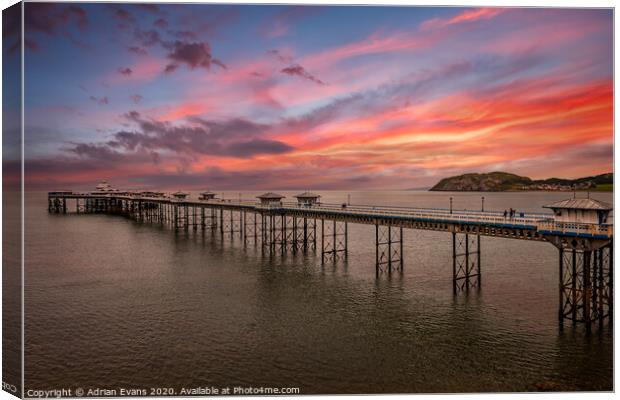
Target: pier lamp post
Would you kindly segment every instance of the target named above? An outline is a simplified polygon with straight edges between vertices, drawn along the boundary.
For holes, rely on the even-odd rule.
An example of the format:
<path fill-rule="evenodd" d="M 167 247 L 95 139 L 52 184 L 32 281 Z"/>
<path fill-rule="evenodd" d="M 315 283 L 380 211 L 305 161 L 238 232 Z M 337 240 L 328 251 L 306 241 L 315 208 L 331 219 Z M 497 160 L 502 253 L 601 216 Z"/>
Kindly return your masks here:
<path fill-rule="evenodd" d="M 450 197 L 450 214 L 454 213 L 453 212 L 453 199 L 454 198 Z"/>
<path fill-rule="evenodd" d="M 482 201 L 481 211 L 484 212 L 484 204 L 485 198 L 483 195 L 481 199 Z"/>

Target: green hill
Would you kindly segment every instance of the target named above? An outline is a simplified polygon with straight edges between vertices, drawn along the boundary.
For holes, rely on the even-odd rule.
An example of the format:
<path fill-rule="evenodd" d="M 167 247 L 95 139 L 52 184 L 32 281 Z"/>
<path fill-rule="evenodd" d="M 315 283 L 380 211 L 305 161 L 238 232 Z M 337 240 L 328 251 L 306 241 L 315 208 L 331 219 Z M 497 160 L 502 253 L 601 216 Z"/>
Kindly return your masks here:
<path fill-rule="evenodd" d="M 613 190 L 613 173 L 608 173 L 595 176 L 586 177 L 575 179 L 552 178 L 541 180 L 533 180 L 529 178 L 505 172 L 493 172 L 489 173 L 471 173 L 443 179 L 429 190 L 434 191 L 505 191 L 528 190 L 570 190 L 574 188 L 578 190 L 599 190 L 608 191 Z"/>

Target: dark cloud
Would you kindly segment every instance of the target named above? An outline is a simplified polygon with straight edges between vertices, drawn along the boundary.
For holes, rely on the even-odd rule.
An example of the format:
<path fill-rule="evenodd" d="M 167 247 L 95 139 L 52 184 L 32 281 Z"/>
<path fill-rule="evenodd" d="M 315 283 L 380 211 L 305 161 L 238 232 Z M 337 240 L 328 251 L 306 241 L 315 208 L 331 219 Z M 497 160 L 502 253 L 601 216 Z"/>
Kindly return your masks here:
<path fill-rule="evenodd" d="M 166 67 L 166 72 L 172 72 L 181 64 L 185 64 L 189 69 L 201 68 L 210 69 L 214 64 L 225 69 L 227 68 L 221 61 L 213 57 L 211 53 L 211 48 L 207 42 L 188 42 L 176 41 L 172 47 L 172 51 L 168 54 L 168 58 L 173 61 L 170 65 Z M 174 66 L 173 70 L 168 70 L 170 66 Z"/>
<path fill-rule="evenodd" d="M 156 14 L 160 12 L 160 7 L 156 4 L 150 3 L 152 4 L 146 3 L 136 3 L 138 4 L 133 4 L 134 7 L 137 7 L 142 9 L 143 10 Z"/>
<path fill-rule="evenodd" d="M 116 8 L 116 6 L 113 14 L 115 18 L 121 21 L 128 22 L 132 22 L 135 20 L 132 14 L 128 11 L 122 8 Z"/>
<path fill-rule="evenodd" d="M 279 37 L 287 35 L 289 32 L 290 28 L 303 19 L 314 15 L 320 11 L 322 7 L 314 6 L 286 6 L 278 8 L 280 10 L 259 27 L 259 31 L 261 35 L 268 37 Z"/>
<path fill-rule="evenodd" d="M 133 102 L 135 104 L 136 104 L 140 103 L 143 98 L 144 97 L 138 94 L 133 94 L 135 95 L 131 95 L 130 98 Z"/>
<path fill-rule="evenodd" d="M 2 30 L 3 41 L 12 43 L 9 47 L 9 53 L 12 54 L 16 52 L 21 47 L 21 2 L 5 9 L 2 13 L 3 31 Z"/>
<path fill-rule="evenodd" d="M 80 29 L 85 29 L 88 25 L 88 19 L 86 11 L 82 8 L 76 5 L 69 5 L 69 6 L 50 3 L 27 3 L 25 6 L 24 21 L 26 30 L 34 32 L 43 33 L 50 35 L 56 34 L 58 30 L 66 27 L 72 23 L 76 23 Z"/>
<path fill-rule="evenodd" d="M 177 70 L 179 66 L 180 65 L 174 64 L 169 64 L 165 67 L 164 72 L 167 74 L 171 73 Z"/>
<path fill-rule="evenodd" d="M 289 64 L 293 62 L 293 57 L 289 55 L 284 54 L 280 51 L 276 49 L 272 49 L 267 51 L 267 55 L 268 54 L 274 57 L 283 63 Z"/>
<path fill-rule="evenodd" d="M 134 32 L 134 37 L 139 43 L 142 47 L 151 47 L 157 44 L 161 45 L 164 47 L 169 47 L 169 45 L 162 40 L 160 34 L 155 30 L 144 30 L 136 29 Z"/>
<path fill-rule="evenodd" d="M 147 53 L 146 49 L 143 48 L 138 46 L 131 46 L 127 48 L 129 52 L 132 53 L 140 55 L 146 55 Z"/>
<path fill-rule="evenodd" d="M 112 161 L 119 160 L 124 157 L 122 154 L 113 150 L 108 146 L 104 145 L 84 144 L 77 144 L 69 150 L 79 156 L 97 160 L 107 160 Z"/>
<path fill-rule="evenodd" d="M 75 20 L 79 28 L 83 30 L 88 26 L 88 19 L 86 11 L 82 8 L 76 5 L 70 5 L 63 11 L 62 18 L 66 21 L 71 19 Z"/>
<path fill-rule="evenodd" d="M 119 67 L 118 69 L 118 73 L 119 73 L 126 76 L 130 76 L 132 73 L 133 72 L 131 68 L 127 67 Z"/>
<path fill-rule="evenodd" d="M 289 152 L 293 150 L 291 146 L 279 141 L 260 139 L 254 139 L 248 141 L 232 143 L 226 149 L 226 154 L 241 158 L 250 157 L 256 154 L 280 154 Z"/>
<path fill-rule="evenodd" d="M 83 43 L 75 39 L 70 31 L 74 26 L 81 30 L 85 30 L 89 24 L 88 16 L 85 10 L 81 7 L 77 5 L 68 5 L 49 3 L 25 3 L 24 23 L 27 36 L 25 42 L 27 48 L 33 50 L 40 48 L 39 41 L 35 39 L 38 35 L 54 36 L 61 33 L 73 43 L 84 47 Z M 11 29 L 11 23 L 7 28 Z"/>
<path fill-rule="evenodd" d="M 125 130 L 117 132 L 111 139 L 104 143 L 91 143 L 76 145 L 69 150 L 73 153 L 94 158 L 107 155 L 111 157 L 116 153 L 147 152 L 159 152 L 174 153 L 181 158 L 185 158 L 187 162 L 199 156 L 208 155 L 228 156 L 239 158 L 248 158 L 258 154 L 280 154 L 292 151 L 293 147 L 279 141 L 264 138 L 263 136 L 270 126 L 238 118 L 221 121 L 214 121 L 191 117 L 185 125 L 176 125 L 147 118 L 135 111 L 131 111 L 123 116 L 129 121 L 136 124 L 137 130 Z"/>
<path fill-rule="evenodd" d="M 67 31 L 62 33 L 65 38 L 66 38 L 77 47 L 79 47 L 83 49 L 90 49 L 91 47 L 90 45 L 79 39 L 74 35 Z"/>
<path fill-rule="evenodd" d="M 324 82 L 308 72 L 300 64 L 294 64 L 281 70 L 280 72 L 292 76 L 298 76 L 307 80 L 311 81 L 320 85 L 325 85 L 325 82 Z"/>
<path fill-rule="evenodd" d="M 160 18 L 156 20 L 155 20 L 153 24 L 154 26 L 159 28 L 164 29 L 168 27 L 168 23 L 164 18 Z"/>
<path fill-rule="evenodd" d="M 37 42 L 27 39 L 24 42 L 24 44 L 25 48 L 30 50 L 35 51 L 39 50 L 40 48 Z M 13 48 L 12 46 L 11 50 L 13 51 L 17 49 L 18 47 Z"/>
<path fill-rule="evenodd" d="M 220 28 L 230 26 L 239 16 L 239 8 L 233 5 L 228 7 L 224 6 L 212 9 L 207 13 L 198 18 L 197 19 L 194 12 L 190 11 L 183 15 L 181 15 L 178 21 L 180 26 L 182 26 L 185 30 L 193 32 L 198 37 L 204 34 L 208 35 L 210 37 L 216 37 Z"/>
<path fill-rule="evenodd" d="M 109 100 L 107 96 L 102 97 L 98 97 L 90 95 L 89 98 L 90 100 L 99 104 L 100 105 L 105 105 L 109 104 Z"/>
<path fill-rule="evenodd" d="M 186 30 L 175 30 L 177 31 L 169 30 L 168 33 L 178 39 L 188 41 L 196 40 L 198 36 L 195 32 Z"/>

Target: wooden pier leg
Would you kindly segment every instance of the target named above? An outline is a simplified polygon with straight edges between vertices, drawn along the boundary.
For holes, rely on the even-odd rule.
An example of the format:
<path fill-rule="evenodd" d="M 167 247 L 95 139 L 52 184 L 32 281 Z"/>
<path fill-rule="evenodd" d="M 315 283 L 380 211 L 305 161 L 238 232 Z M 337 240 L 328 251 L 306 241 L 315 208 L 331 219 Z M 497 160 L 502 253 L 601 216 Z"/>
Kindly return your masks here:
<path fill-rule="evenodd" d="M 400 233 L 399 237 L 400 241 L 400 267 L 401 273 L 404 269 L 404 261 L 403 244 L 404 240 L 403 233 L 403 227 L 400 227 Z"/>
<path fill-rule="evenodd" d="M 233 240 L 234 232 L 234 223 L 233 216 L 234 212 L 231 208 L 231 210 L 229 210 L 229 214 L 230 232 L 230 237 L 231 241 Z"/>
<path fill-rule="evenodd" d="M 247 230 L 246 212 L 244 211 L 242 211 L 242 230 L 241 228 L 244 245 L 247 244 L 247 235 L 246 228 Z"/>
<path fill-rule="evenodd" d="M 185 205 L 184 208 L 184 220 L 185 218 L 184 225 L 184 230 L 187 231 L 188 231 L 189 227 L 189 210 L 187 205 Z"/>
<path fill-rule="evenodd" d="M 324 264 L 325 260 L 325 236 L 324 219 L 321 219 L 321 231 L 322 235 L 321 245 L 322 259 L 322 264 Z"/>
<path fill-rule="evenodd" d="M 392 234 L 391 236 L 392 229 L 391 225 L 387 225 L 388 240 L 388 244 L 387 242 L 388 248 L 388 272 L 391 273 L 392 271 Z"/>
<path fill-rule="evenodd" d="M 379 258 L 379 225 L 375 223 L 375 239 L 376 267 L 376 275 L 379 276 L 380 269 Z"/>
<path fill-rule="evenodd" d="M 297 233 L 298 235 L 297 226 L 297 217 L 295 216 L 293 216 L 292 239 L 292 249 L 294 253 L 295 251 L 296 253 L 298 244 L 297 241 Z"/>
<path fill-rule="evenodd" d="M 564 316 L 564 311 L 563 313 L 564 305 L 564 262 L 563 264 L 564 256 L 564 252 L 561 247 L 559 250 L 559 298 L 558 321 L 561 329 L 563 328 Z"/>
<path fill-rule="evenodd" d="M 201 206 L 201 229 L 204 235 L 205 228 L 206 226 L 205 219 L 205 210 L 204 206 Z"/>
<path fill-rule="evenodd" d="M 286 252 L 288 243 L 287 238 L 287 216 L 283 213 L 280 218 L 281 220 L 281 233 L 280 231 L 281 237 L 281 251 L 283 255 Z"/>
<path fill-rule="evenodd" d="M 220 227 L 220 233 L 223 238 L 224 235 L 224 214 L 223 216 L 224 211 L 223 208 L 220 208 L 220 219 L 219 223 Z"/>
<path fill-rule="evenodd" d="M 452 232 L 452 248 L 453 270 L 453 292 L 456 296 L 457 292 L 457 280 L 456 259 L 456 232 Z"/>
<path fill-rule="evenodd" d="M 178 213 L 179 215 L 178 209 L 178 205 L 175 204 L 171 207 L 173 207 L 173 220 L 174 230 L 177 231 L 178 231 L 178 217 L 179 219 Z"/>
<path fill-rule="evenodd" d="M 317 224 L 316 218 L 314 219 L 313 230 L 313 246 L 316 251 L 316 242 L 317 238 L 316 234 Z"/>
<path fill-rule="evenodd" d="M 591 264 L 591 251 L 584 251 L 583 256 L 583 268 L 582 272 L 583 274 L 582 278 L 583 282 L 582 295 L 582 302 L 583 318 L 586 325 L 586 331 L 588 334 L 591 333 L 591 305 L 592 295 L 591 272 L 590 268 Z"/>
<path fill-rule="evenodd" d="M 348 259 L 348 223 L 346 222 L 344 222 L 344 255 L 345 259 Z"/>
<path fill-rule="evenodd" d="M 598 301 L 598 294 L 599 290 L 598 285 L 598 257 L 599 253 L 597 249 L 592 252 L 592 265 L 591 269 L 592 277 L 591 283 L 592 289 L 591 295 L 592 313 L 592 319 L 594 323 L 597 318 L 599 314 Z"/>
<path fill-rule="evenodd" d="M 337 251 L 337 242 L 336 238 L 337 234 L 337 224 L 335 219 L 333 222 L 333 238 L 332 247 L 333 259 L 335 263 Z"/>
<path fill-rule="evenodd" d="M 614 294 L 613 287 L 613 272 L 614 268 L 613 257 L 613 240 L 608 244 L 609 252 L 609 260 L 608 258 L 609 266 L 608 282 L 609 294 L 608 305 L 609 321 L 610 327 L 613 327 L 613 292 Z"/>
<path fill-rule="evenodd" d="M 270 247 L 270 253 L 275 255 L 276 245 L 275 241 L 276 237 L 276 232 L 275 234 L 276 224 L 275 217 L 272 213 L 272 215 L 270 215 L 270 237 L 269 241 Z"/>
<path fill-rule="evenodd" d="M 308 236 L 307 218 L 304 217 L 303 220 L 303 247 L 305 253 L 307 251 L 308 243 Z"/>
<path fill-rule="evenodd" d="M 470 274 L 469 245 L 469 236 L 466 232 L 465 237 L 465 284 L 466 289 L 469 289 L 470 281 Z"/>
<path fill-rule="evenodd" d="M 257 239 L 258 235 L 257 228 L 258 227 L 257 220 L 257 213 L 255 212 L 252 214 L 254 215 L 253 220 L 254 218 L 253 224 L 254 222 L 254 240 L 255 246 L 257 243 Z"/>
<path fill-rule="evenodd" d="M 478 287 L 480 290 L 481 286 L 481 236 L 479 233 L 477 236 L 477 275 Z"/>
<path fill-rule="evenodd" d="M 66 214 L 67 210 L 67 205 L 66 198 L 63 198 L 62 201 L 62 210 L 63 214 Z"/>
<path fill-rule="evenodd" d="M 598 283 L 597 285 L 599 293 L 598 294 L 598 309 L 599 327 L 602 327 L 604 318 L 604 293 L 605 291 L 604 286 L 603 265 L 604 249 L 597 250 L 598 256 L 598 262 L 596 267 L 594 267 L 598 269 Z"/>
<path fill-rule="evenodd" d="M 194 232 L 196 232 L 198 228 L 197 217 L 197 210 L 196 206 L 192 206 L 192 225 Z"/>
<path fill-rule="evenodd" d="M 576 249 L 572 248 L 572 295 L 571 299 L 572 303 L 572 321 L 575 325 L 577 321 L 577 286 L 576 288 L 577 280 L 577 254 Z"/>

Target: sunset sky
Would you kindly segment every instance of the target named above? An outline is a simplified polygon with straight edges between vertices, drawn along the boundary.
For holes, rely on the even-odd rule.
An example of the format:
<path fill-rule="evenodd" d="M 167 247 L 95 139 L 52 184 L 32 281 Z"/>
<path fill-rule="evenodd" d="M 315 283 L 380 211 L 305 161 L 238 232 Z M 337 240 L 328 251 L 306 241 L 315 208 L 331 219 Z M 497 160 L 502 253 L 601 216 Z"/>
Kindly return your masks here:
<path fill-rule="evenodd" d="M 103 178 L 118 187 L 244 189 L 400 189 L 430 186 L 443 177 L 469 172 L 507 171 L 534 178 L 587 176 L 613 170 L 612 10 L 596 9 L 361 7 L 68 4 L 26 3 L 25 132 L 27 186 L 34 188 L 68 189 L 90 187 Z M 13 51 L 5 40 L 4 53 Z"/>

